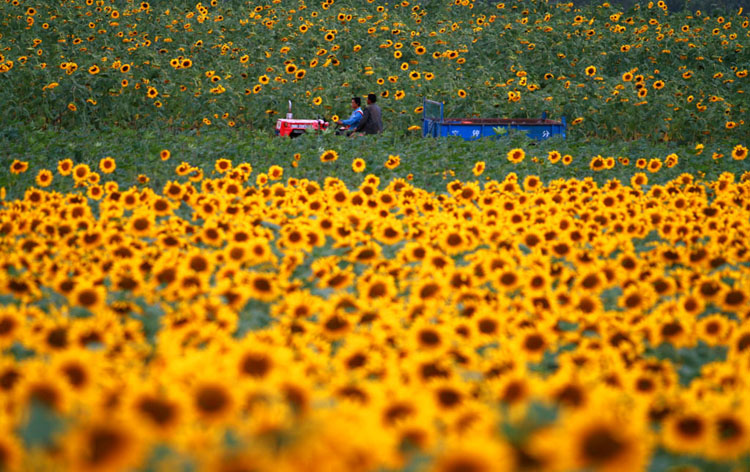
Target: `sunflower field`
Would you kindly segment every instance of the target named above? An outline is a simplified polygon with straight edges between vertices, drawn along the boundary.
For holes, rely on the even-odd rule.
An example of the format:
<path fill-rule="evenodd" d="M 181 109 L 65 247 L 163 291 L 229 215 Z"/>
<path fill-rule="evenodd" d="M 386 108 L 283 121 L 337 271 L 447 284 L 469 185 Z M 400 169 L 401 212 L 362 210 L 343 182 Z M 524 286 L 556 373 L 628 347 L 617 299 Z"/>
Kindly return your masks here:
<path fill-rule="evenodd" d="M 0 265 L 0 471 L 437 472 L 551 471 L 750 471 L 750 102 L 745 91 L 750 65 L 750 22 L 743 8 L 670 11 L 664 2 L 579 4 L 538 0 L 486 1 L 230 0 L 147 2 L 97 0 L 3 1 L 0 6 Z M 420 137 L 424 98 L 443 101 L 451 116 L 568 119 L 567 137 L 536 142 L 519 133 L 474 141 Z M 273 127 L 292 101 L 295 117 L 335 119 L 348 116 L 350 97 L 376 93 L 386 127 L 381 135 L 346 138 L 329 130 L 292 139 L 273 137 Z"/>

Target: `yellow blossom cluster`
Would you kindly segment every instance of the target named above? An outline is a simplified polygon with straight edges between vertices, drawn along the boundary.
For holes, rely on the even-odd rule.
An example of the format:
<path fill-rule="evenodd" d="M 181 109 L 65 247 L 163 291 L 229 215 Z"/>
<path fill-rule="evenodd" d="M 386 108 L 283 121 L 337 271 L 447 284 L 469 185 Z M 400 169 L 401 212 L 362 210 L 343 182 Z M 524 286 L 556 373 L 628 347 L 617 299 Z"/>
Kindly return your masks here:
<path fill-rule="evenodd" d="M 429 193 L 398 178 L 386 184 L 369 174 L 354 189 L 332 176 L 320 182 L 290 178 L 282 184 L 283 167 L 270 168 L 265 181 L 252 183 L 252 165 L 216 160 L 217 178 L 191 179 L 185 162 L 162 190 L 91 183 L 89 170 L 65 160 L 57 168 L 89 186 L 88 194 L 29 188 L 22 199 L 2 202 L 0 220 L 0 464 L 1 470 L 131 470 L 152 467 L 173 470 L 181 464 L 205 470 L 346 471 L 416 468 L 435 471 L 578 470 L 636 471 L 647 467 L 656 448 L 730 464 L 750 454 L 750 270 L 750 181 L 725 174 L 715 181 L 698 181 L 687 173 L 663 185 L 649 185 L 645 173 L 629 182 L 559 179 L 544 185 L 538 177 L 509 175 L 483 184 L 453 180 L 442 194 Z M 50 434 L 29 438 L 45 414 L 57 420 Z M 100 163 L 103 174 L 117 166 L 109 157 Z M 477 162 L 473 173 L 482 174 L 484 162 Z M 331 149 L 321 160 L 337 158 Z"/>

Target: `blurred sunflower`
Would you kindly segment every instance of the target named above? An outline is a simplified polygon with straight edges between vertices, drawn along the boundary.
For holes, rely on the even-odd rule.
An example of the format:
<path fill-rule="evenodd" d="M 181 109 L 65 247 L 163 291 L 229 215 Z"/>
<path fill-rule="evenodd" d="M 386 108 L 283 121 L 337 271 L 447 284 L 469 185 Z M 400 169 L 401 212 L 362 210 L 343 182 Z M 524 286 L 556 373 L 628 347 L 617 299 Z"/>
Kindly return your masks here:
<path fill-rule="evenodd" d="M 509 151 L 507 155 L 507 159 L 514 164 L 517 164 L 523 161 L 525 157 L 525 153 L 523 149 L 517 148 Z"/>
<path fill-rule="evenodd" d="M 327 150 L 322 153 L 320 157 L 321 162 L 332 162 L 338 159 L 338 153 L 334 150 Z"/>

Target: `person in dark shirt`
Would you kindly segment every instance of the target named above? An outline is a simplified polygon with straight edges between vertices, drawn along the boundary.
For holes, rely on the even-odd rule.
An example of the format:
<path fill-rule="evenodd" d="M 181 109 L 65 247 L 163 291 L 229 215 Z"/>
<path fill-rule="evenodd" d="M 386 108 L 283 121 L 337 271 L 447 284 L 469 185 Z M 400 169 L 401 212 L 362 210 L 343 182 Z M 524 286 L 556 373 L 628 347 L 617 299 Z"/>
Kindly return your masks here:
<path fill-rule="evenodd" d="M 363 116 L 355 130 L 356 133 L 375 134 L 382 132 L 383 128 L 381 111 L 380 107 L 376 104 L 377 98 L 375 94 L 369 93 L 367 99 L 367 107 L 365 108 Z"/>

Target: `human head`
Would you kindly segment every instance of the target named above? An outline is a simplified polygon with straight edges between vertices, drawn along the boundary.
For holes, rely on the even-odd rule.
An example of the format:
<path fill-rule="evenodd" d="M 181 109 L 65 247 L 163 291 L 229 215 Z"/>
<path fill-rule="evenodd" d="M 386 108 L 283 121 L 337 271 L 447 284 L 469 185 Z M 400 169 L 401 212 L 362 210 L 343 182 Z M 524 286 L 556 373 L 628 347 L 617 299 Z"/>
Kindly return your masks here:
<path fill-rule="evenodd" d="M 376 95 L 374 93 L 370 93 L 367 97 L 367 100 L 369 104 L 373 104 L 376 103 L 377 99 Z"/>
<path fill-rule="evenodd" d="M 356 108 L 355 109 L 361 106 L 361 98 L 359 97 L 353 97 L 352 100 L 352 108 Z"/>

